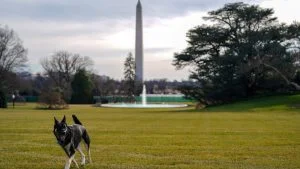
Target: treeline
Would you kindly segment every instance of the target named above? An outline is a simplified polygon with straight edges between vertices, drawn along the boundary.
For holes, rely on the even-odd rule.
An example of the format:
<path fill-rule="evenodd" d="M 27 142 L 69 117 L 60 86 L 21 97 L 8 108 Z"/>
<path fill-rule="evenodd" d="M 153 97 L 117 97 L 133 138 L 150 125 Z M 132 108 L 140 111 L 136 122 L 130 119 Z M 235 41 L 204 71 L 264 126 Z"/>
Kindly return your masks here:
<path fill-rule="evenodd" d="M 127 84 L 125 80 L 117 80 L 104 75 L 98 75 L 94 73 L 80 70 L 72 76 L 72 79 L 71 83 L 72 93 L 69 97 L 68 103 L 93 103 L 94 100 L 90 97 L 90 100 L 86 101 L 77 101 L 78 98 L 88 98 L 88 96 L 126 96 L 127 91 Z M 52 79 L 44 73 L 42 75 L 41 73 L 33 74 L 27 71 L 23 72 L 11 73 L 9 80 L 10 88 L 8 97 L 14 93 L 18 97 L 19 101 L 23 101 L 25 97 L 29 96 L 33 96 L 38 97 L 45 93 L 49 93 L 51 86 L 54 86 Z M 191 84 L 193 83 L 189 81 L 169 81 L 166 79 L 156 79 L 145 81 L 148 94 L 178 94 L 181 92 L 177 89 L 184 85 Z M 87 95 L 81 96 L 81 94 L 86 92 L 80 92 L 81 89 L 85 89 L 88 90 Z"/>

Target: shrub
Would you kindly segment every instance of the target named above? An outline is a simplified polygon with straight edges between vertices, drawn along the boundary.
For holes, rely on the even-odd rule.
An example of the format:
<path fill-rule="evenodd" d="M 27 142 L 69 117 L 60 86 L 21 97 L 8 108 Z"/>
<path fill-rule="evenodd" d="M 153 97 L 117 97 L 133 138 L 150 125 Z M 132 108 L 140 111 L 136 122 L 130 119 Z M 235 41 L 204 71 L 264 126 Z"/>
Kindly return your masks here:
<path fill-rule="evenodd" d="M 53 109 L 63 109 L 68 108 L 68 106 L 65 101 L 64 101 L 62 96 L 61 93 L 53 91 L 51 92 L 42 92 L 40 96 L 39 101 L 40 108 Z"/>

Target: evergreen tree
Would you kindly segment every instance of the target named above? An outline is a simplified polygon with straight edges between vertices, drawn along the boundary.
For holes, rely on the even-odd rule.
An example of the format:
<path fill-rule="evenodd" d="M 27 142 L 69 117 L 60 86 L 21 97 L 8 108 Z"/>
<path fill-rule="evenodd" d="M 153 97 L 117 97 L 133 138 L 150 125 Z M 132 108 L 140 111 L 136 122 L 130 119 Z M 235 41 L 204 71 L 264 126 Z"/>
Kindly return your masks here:
<path fill-rule="evenodd" d="M 125 92 L 129 99 L 129 101 L 134 101 L 135 85 L 135 61 L 133 57 L 131 52 L 130 52 L 127 57 L 124 64 L 124 80 L 125 86 L 124 88 Z"/>
<path fill-rule="evenodd" d="M 205 105 L 223 103 L 245 97 L 253 96 L 255 94 L 293 89 L 299 90 L 300 86 L 291 80 L 295 74 L 297 59 L 293 54 L 295 50 L 299 50 L 299 43 L 300 31 L 300 26 L 297 22 L 290 25 L 280 24 L 273 15 L 273 9 L 265 9 L 255 5 L 249 5 L 241 2 L 237 3 L 226 4 L 223 8 L 209 12 L 209 16 L 203 18 L 214 24 L 209 25 L 203 25 L 193 28 L 187 33 L 188 41 L 188 47 L 180 53 L 176 53 L 173 64 L 179 69 L 186 66 L 191 66 L 193 70 L 190 76 L 190 78 L 199 83 L 195 85 L 185 87 L 181 90 L 189 97 L 195 98 Z"/>
<path fill-rule="evenodd" d="M 76 73 L 73 80 L 71 84 L 73 92 L 72 91 L 71 103 L 76 104 L 85 104 L 92 103 L 92 90 L 93 88 L 92 83 L 88 74 L 85 70 L 86 69 L 79 69 Z"/>
<path fill-rule="evenodd" d="M 7 100 L 6 95 L 3 89 L 0 89 L 0 108 L 7 108 Z"/>

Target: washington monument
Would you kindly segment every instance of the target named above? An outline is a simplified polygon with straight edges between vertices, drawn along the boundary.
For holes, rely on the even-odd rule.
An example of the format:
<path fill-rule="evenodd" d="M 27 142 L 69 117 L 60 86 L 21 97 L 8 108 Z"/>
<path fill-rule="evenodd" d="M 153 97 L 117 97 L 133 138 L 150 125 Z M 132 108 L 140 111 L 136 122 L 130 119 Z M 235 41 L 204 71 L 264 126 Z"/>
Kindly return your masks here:
<path fill-rule="evenodd" d="M 138 0 L 138 2 L 136 8 L 136 30 L 135 49 L 135 58 L 136 66 L 135 70 L 136 76 L 136 81 L 142 84 L 144 81 L 144 77 L 143 67 L 144 69 L 143 62 L 144 58 L 143 53 L 143 27 L 142 10 L 142 6 L 140 0 Z"/>

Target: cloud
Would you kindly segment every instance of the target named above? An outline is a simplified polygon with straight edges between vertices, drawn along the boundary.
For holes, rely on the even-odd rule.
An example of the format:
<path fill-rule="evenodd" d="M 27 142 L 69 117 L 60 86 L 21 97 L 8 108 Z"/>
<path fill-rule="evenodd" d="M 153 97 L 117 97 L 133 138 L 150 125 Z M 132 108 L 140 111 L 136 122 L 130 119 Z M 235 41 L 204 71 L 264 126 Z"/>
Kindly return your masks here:
<path fill-rule="evenodd" d="M 52 53 L 59 50 L 66 50 L 86 56 L 90 56 L 95 61 L 94 68 L 99 74 L 105 74 L 117 79 L 123 78 L 123 63 L 129 51 L 134 54 L 135 38 L 135 8 L 136 0 L 117 0 L 113 1 L 103 0 L 91 0 L 87 1 L 71 0 L 2 0 L 0 8 L 0 20 L 2 24 L 6 24 L 17 32 L 20 38 L 24 41 L 24 45 L 29 51 L 28 55 L 30 62 L 32 72 L 42 71 L 39 62 L 41 58 L 48 56 Z M 207 11 L 217 9 L 230 2 L 237 2 L 234 0 L 170 0 L 150 1 L 142 0 L 143 7 L 144 23 L 145 73 L 146 79 L 156 78 L 183 79 L 187 79 L 188 75 L 188 69 L 177 72 L 171 64 L 174 52 L 179 52 L 186 47 L 186 34 L 188 30 L 203 23 L 202 16 L 206 15 Z M 275 16 L 278 16 L 280 21 L 290 22 L 300 17 L 300 13 L 297 8 L 298 5 L 296 0 L 288 0 L 284 1 L 280 0 L 265 1 L 257 0 L 250 0 L 246 2 L 260 4 L 264 7 L 271 7 L 275 9 Z"/>
<path fill-rule="evenodd" d="M 123 62 L 129 51 L 134 53 L 134 30 L 134 18 L 117 22 L 119 24 L 111 24 L 111 19 L 100 23 L 95 23 L 91 22 L 87 24 L 71 22 L 69 23 L 45 22 L 31 22 L 26 26 L 21 26 L 19 22 L 9 24 L 20 29 L 16 30 L 24 41 L 24 45 L 29 48 L 29 58 L 32 65 L 38 65 L 40 58 L 45 57 L 58 50 L 67 50 L 89 56 L 95 61 L 95 69 L 101 74 L 105 74 L 120 79 L 123 73 Z M 202 13 L 194 14 L 168 19 L 152 18 L 151 24 L 147 24 L 144 30 L 145 56 L 145 63 L 146 67 L 145 74 L 150 78 L 157 78 L 170 77 L 171 72 L 175 72 L 174 68 L 171 64 L 173 53 L 185 47 L 185 32 L 196 24 L 192 18 L 201 18 Z M 155 69 L 151 69 L 151 64 L 155 64 Z M 184 77 L 178 76 L 179 80 Z M 111 28 L 106 33 L 109 26 Z M 162 63 L 169 64 L 164 66 Z M 39 68 L 33 68 L 34 71 Z M 182 72 L 176 74 L 182 75 Z M 158 73 L 159 69 L 162 73 Z M 35 28 L 31 29 L 32 25 Z M 172 76 L 172 79 L 177 78 Z"/>
<path fill-rule="evenodd" d="M 0 8 L 0 16 L 12 18 L 28 18 L 36 20 L 40 20 L 71 21 L 88 21 L 109 18 L 118 19 L 122 18 L 135 17 L 135 6 L 138 0 L 116 0 L 112 1 L 108 0 L 87 0 L 85 1 L 79 0 L 12 0 L 2 0 Z M 217 8 L 228 2 L 236 2 L 239 0 L 213 0 L 215 1 L 207 0 L 168 0 L 150 1 L 142 0 L 143 7 L 145 16 L 154 17 L 167 17 L 180 16 L 190 11 L 205 11 Z"/>
<path fill-rule="evenodd" d="M 32 66 L 32 71 L 42 71 L 40 66 L 38 66 L 41 59 L 52 54 L 54 52 L 60 50 L 66 50 L 83 55 L 91 57 L 95 63 L 95 69 L 101 74 L 105 74 L 120 79 L 123 74 L 123 63 L 129 51 L 134 54 L 135 34 L 135 18 L 128 18 L 130 19 L 118 20 L 109 19 L 96 22 L 92 21 L 84 23 L 72 21 L 65 22 L 22 20 L 6 20 L 9 26 L 13 28 L 24 42 L 24 46 L 29 49 L 29 59 Z M 180 17 L 168 18 L 145 18 L 144 36 L 145 62 L 155 63 L 156 67 L 153 71 L 164 70 L 163 73 L 153 73 L 151 69 L 146 69 L 145 71 L 149 78 L 155 78 L 172 77 L 164 75 L 175 73 L 175 68 L 170 64 L 173 57 L 173 53 L 184 48 L 186 44 L 185 39 L 185 35 L 186 31 L 200 22 L 197 22 L 204 13 L 191 13 Z M 146 63 L 148 68 L 153 67 Z M 163 66 L 161 63 L 169 64 Z M 152 72 L 147 73 L 147 70 Z M 180 75 L 179 79 L 183 78 Z"/>
<path fill-rule="evenodd" d="M 273 8 L 275 12 L 274 15 L 274 16 L 278 17 L 278 18 L 280 22 L 291 23 L 294 21 L 300 21 L 300 17 L 299 6 L 300 5 L 299 0 L 267 0 L 263 2 L 260 5 L 265 8 Z"/>

